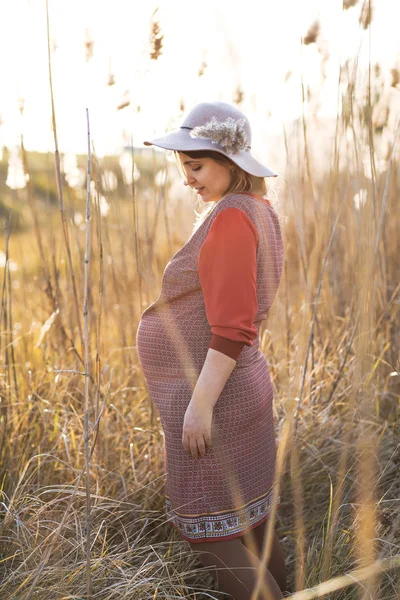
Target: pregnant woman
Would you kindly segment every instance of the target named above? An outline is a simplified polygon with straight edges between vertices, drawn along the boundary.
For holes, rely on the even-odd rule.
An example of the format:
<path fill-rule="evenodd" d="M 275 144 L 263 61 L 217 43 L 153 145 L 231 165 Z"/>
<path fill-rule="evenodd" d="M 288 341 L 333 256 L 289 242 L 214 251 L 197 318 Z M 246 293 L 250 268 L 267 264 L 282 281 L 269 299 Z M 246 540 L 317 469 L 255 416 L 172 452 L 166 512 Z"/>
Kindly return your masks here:
<path fill-rule="evenodd" d="M 174 151 L 188 184 L 198 192 L 203 201 L 210 204 L 197 222 L 190 238 L 168 263 L 163 274 L 160 295 L 142 314 L 137 333 L 137 351 L 151 398 L 158 408 L 165 437 L 166 511 L 172 525 L 199 555 L 203 564 L 208 567 L 220 590 L 231 594 L 235 600 L 248 600 L 254 588 L 272 500 L 276 461 L 276 443 L 273 418 L 273 393 L 267 360 L 259 348 L 259 329 L 273 302 L 281 278 L 283 259 L 283 239 L 278 217 L 267 197 L 264 177 L 277 176 L 274 172 L 256 160 L 251 153 L 251 129 L 247 116 L 225 101 L 199 103 L 189 112 L 178 130 L 143 143 Z M 257 598 L 282 598 L 286 590 L 285 561 L 280 543 L 275 532 L 273 546 L 263 583 L 265 594 Z"/>

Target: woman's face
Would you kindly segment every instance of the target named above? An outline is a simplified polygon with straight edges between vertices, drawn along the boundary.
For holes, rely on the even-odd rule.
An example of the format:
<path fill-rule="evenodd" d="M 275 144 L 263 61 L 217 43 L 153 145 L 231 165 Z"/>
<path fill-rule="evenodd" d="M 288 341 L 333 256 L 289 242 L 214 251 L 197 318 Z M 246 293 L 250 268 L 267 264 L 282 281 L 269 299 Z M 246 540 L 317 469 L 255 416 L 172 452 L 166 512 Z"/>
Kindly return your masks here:
<path fill-rule="evenodd" d="M 231 171 L 228 165 L 221 164 L 208 157 L 206 158 L 198 158 L 194 159 L 182 152 L 179 152 L 180 159 L 189 185 L 198 192 L 204 202 L 211 202 L 220 200 L 223 196 L 225 191 L 231 183 Z"/>

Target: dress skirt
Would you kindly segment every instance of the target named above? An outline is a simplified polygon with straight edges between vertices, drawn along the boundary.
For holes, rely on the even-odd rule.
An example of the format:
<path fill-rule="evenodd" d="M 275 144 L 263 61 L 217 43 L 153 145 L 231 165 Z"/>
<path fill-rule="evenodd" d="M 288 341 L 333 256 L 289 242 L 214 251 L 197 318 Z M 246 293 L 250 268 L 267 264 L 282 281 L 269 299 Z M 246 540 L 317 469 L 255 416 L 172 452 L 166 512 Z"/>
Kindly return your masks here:
<path fill-rule="evenodd" d="M 137 337 L 137 345 L 151 397 L 158 409 L 164 433 L 164 464 L 166 473 L 165 504 L 167 517 L 183 539 L 193 542 L 214 541 L 238 537 L 268 518 L 271 509 L 276 458 L 276 443 L 273 413 L 273 390 L 266 358 L 258 348 L 258 337 L 252 347 L 243 347 L 240 359 L 245 363 L 241 367 L 238 360 L 213 410 L 212 433 L 212 448 L 206 448 L 206 455 L 196 459 L 184 450 L 182 441 L 183 421 L 200 369 L 195 360 L 190 364 L 168 343 L 164 325 L 166 319 L 156 313 L 140 322 Z M 208 347 L 207 337 L 196 334 L 196 325 L 185 331 L 187 344 L 196 343 L 196 356 L 200 356 L 203 345 L 204 362 Z M 246 365 L 246 354 L 253 355 Z M 158 347 L 156 353 L 149 339 Z M 193 377 L 189 376 L 193 368 Z"/>

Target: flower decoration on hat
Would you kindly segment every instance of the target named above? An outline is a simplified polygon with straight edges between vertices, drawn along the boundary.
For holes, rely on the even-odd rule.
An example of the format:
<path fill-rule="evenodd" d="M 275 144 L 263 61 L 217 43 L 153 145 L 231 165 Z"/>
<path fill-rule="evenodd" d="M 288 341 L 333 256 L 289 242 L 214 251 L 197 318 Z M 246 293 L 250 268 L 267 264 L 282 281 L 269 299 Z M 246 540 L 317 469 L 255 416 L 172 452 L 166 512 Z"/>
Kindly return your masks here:
<path fill-rule="evenodd" d="M 191 138 L 205 138 L 210 139 L 213 143 L 217 143 L 229 154 L 235 154 L 242 150 L 249 151 L 247 136 L 244 127 L 245 119 L 236 120 L 230 117 L 225 122 L 219 122 L 214 115 L 209 122 L 202 126 L 195 126 L 190 132 Z"/>

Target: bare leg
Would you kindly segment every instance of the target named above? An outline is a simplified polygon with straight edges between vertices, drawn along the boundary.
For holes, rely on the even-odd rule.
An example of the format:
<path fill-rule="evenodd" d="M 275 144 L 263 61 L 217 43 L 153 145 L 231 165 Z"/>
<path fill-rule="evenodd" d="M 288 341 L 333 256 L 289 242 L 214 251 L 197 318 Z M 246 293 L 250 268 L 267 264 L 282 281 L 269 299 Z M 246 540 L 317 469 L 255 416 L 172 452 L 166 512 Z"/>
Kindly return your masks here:
<path fill-rule="evenodd" d="M 287 578 L 285 560 L 283 550 L 276 532 L 274 532 L 271 553 L 267 567 L 270 572 L 278 584 L 282 592 L 288 591 L 287 586 Z M 266 539 L 266 535 L 268 524 L 268 519 L 245 534 L 240 539 L 247 548 L 260 559 L 262 555 L 264 539 Z"/>
<path fill-rule="evenodd" d="M 239 537 L 229 540 L 221 540 L 213 542 L 190 543 L 191 548 L 197 553 L 204 566 L 208 567 L 218 586 L 218 590 L 229 593 L 236 600 L 249 600 L 257 582 L 257 569 L 260 564 L 259 559 L 246 548 Z M 263 584 L 256 600 L 277 600 L 283 598 L 280 588 L 269 570 L 264 568 Z"/>

